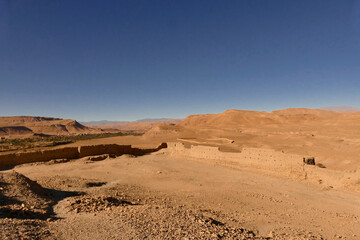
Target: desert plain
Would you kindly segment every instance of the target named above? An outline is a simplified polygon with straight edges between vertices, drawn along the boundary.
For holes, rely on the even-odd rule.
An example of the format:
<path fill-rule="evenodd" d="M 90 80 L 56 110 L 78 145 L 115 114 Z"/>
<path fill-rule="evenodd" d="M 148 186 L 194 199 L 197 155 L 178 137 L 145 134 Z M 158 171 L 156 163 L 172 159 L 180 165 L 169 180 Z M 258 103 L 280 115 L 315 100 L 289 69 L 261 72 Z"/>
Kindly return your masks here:
<path fill-rule="evenodd" d="M 38 145 L 28 148 L 7 148 L 0 153 L 0 239 L 360 239 L 360 112 L 347 112 L 297 108 L 268 112 L 230 110 L 217 114 L 192 115 L 182 120 L 142 123 L 122 125 L 129 134 L 133 130 L 138 134 L 130 134 L 62 142 L 62 144 Z M 108 126 L 85 126 L 73 120 L 33 117 L 0 117 L 0 135 L 3 143 L 13 144 L 13 139 L 26 139 L 93 134 L 114 134 L 125 130 Z"/>

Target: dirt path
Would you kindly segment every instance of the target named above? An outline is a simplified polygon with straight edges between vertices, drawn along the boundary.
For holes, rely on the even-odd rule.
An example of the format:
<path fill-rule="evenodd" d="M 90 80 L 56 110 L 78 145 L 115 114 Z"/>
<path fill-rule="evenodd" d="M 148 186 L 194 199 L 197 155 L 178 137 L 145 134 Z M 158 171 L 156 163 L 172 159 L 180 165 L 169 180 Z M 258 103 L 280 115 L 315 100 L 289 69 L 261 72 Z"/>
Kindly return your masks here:
<path fill-rule="evenodd" d="M 52 238 L 63 239 L 125 239 L 204 238 L 226 238 L 233 239 L 271 237 L 278 239 L 332 239 L 336 238 L 349 239 L 358 239 L 360 235 L 360 196 L 352 193 L 336 191 L 332 189 L 324 189 L 319 185 L 313 185 L 303 182 L 269 176 L 182 159 L 173 158 L 162 152 L 136 158 L 129 156 L 124 156 L 99 162 L 88 163 L 79 161 L 50 165 L 43 164 L 17 166 L 15 170 L 49 188 L 67 191 L 85 191 L 86 195 L 67 198 L 59 202 L 54 209 L 59 219 L 48 223 Z"/>

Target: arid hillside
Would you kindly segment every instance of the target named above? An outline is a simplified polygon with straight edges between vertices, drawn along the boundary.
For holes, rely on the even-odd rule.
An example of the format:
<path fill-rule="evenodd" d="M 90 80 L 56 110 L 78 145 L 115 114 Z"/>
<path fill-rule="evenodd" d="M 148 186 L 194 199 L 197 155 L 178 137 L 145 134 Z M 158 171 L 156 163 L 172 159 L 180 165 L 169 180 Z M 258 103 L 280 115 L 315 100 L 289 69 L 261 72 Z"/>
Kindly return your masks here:
<path fill-rule="evenodd" d="M 92 128 L 84 126 L 79 123 L 75 120 L 69 119 L 65 119 L 46 117 L 19 116 L 18 116 L 11 117 L 0 117 L 0 136 L 12 138 L 21 137 L 29 137 L 37 135 L 71 135 L 97 133 L 102 133 L 103 130 L 96 128 Z"/>
<path fill-rule="evenodd" d="M 189 116 L 178 125 L 183 127 L 196 128 L 236 129 L 245 130 L 250 128 L 263 129 L 275 129 L 280 127 L 297 126 L 300 128 L 305 127 L 309 129 L 318 130 L 318 126 L 337 126 L 341 127 L 360 126 L 360 112 L 346 112 L 322 110 L 299 108 L 292 108 L 294 109 L 289 109 L 274 111 L 270 113 L 265 112 L 238 110 L 228 110 L 223 113 L 216 114 L 194 115 Z"/>
<path fill-rule="evenodd" d="M 142 121 L 124 122 L 116 122 L 101 124 L 83 124 L 90 127 L 94 127 L 106 129 L 116 129 L 124 131 L 144 132 L 152 128 L 153 127 L 160 125 L 173 125 L 179 123 L 183 119 L 174 119 L 154 120 L 149 119 L 147 120 Z"/>
<path fill-rule="evenodd" d="M 340 112 L 305 109 L 287 109 L 270 113 L 253 111 L 229 110 L 224 113 L 190 116 L 177 124 L 156 125 L 143 134 L 79 140 L 66 145 L 13 152 L 0 153 L 3 168 L 0 175 L 0 212 L 4 217 L 0 219 L 0 239 L 120 239 L 274 239 L 278 240 L 293 239 L 359 239 L 360 233 L 360 196 L 360 141 L 359 134 L 360 128 L 359 113 Z M 32 124 L 38 126 L 49 126 L 49 122 L 66 124 L 70 120 L 33 118 L 25 127 L 20 118 L 11 125 L 22 131 L 34 131 Z M 305 162 L 311 158 L 313 163 Z"/>
<path fill-rule="evenodd" d="M 322 110 L 326 110 L 337 111 L 354 112 L 360 112 L 360 108 L 356 107 L 348 106 L 328 106 L 326 107 L 322 107 L 318 109 Z"/>
<path fill-rule="evenodd" d="M 155 127 L 148 131 L 144 136 L 172 136 L 187 144 L 198 144 L 214 146 L 220 146 L 221 149 L 227 151 L 237 151 L 244 147 L 251 147 L 268 148 L 289 153 L 312 156 L 316 157 L 316 159 L 326 165 L 326 167 L 351 170 L 357 169 L 360 165 L 360 161 L 358 157 L 360 154 L 360 112 L 346 112 L 322 110 L 308 109 L 298 108 L 300 109 L 288 109 L 270 112 L 272 113 L 265 112 L 238 110 L 228 110 L 222 113 L 216 114 L 192 115 L 188 117 L 175 126 Z"/>

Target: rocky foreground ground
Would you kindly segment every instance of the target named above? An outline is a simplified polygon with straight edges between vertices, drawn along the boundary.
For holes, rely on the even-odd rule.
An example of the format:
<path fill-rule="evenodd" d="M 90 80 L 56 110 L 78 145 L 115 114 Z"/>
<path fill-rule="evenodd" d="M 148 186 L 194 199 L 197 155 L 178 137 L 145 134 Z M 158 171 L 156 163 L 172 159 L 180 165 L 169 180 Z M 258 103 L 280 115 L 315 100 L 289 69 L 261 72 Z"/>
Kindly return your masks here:
<path fill-rule="evenodd" d="M 208 239 L 219 239 L 223 238 L 234 239 L 264 239 L 261 237 L 257 237 L 254 232 L 243 228 L 233 227 L 213 218 L 218 217 L 215 212 L 203 212 L 196 209 L 192 210 L 182 205 L 178 205 L 159 193 L 155 194 L 138 187 L 117 185 L 110 188 L 98 189 L 86 192 L 86 188 L 101 187 L 105 182 L 89 182 L 84 179 L 69 179 L 57 180 L 56 185 L 52 179 L 50 185 L 63 190 L 44 189 L 37 183 L 14 171 L 14 172 L 1 174 L 1 205 L 0 209 L 1 217 L 1 239 L 78 239 L 78 233 L 86 232 L 85 238 L 108 239 L 163 239 L 180 238 L 197 239 L 201 238 Z M 66 191 L 70 187 L 84 188 L 85 192 L 76 192 Z M 69 227 L 69 219 L 71 223 L 71 231 L 61 232 L 62 225 Z M 56 201 L 66 197 L 55 208 L 56 214 L 52 207 Z M 104 227 L 110 231 L 103 232 Z"/>
<path fill-rule="evenodd" d="M 126 156 L 94 162 L 84 161 L 74 161 L 63 163 L 47 163 L 23 165 L 0 174 L 0 239 L 7 239 L 330 239 L 334 238 L 357 239 L 359 228 L 359 209 L 350 209 L 359 202 L 358 196 L 341 195 L 347 204 L 337 204 L 339 195 L 305 185 L 296 189 L 288 180 L 271 178 L 247 173 L 236 170 L 178 159 L 172 159 L 164 154 L 158 153 L 138 158 Z"/>

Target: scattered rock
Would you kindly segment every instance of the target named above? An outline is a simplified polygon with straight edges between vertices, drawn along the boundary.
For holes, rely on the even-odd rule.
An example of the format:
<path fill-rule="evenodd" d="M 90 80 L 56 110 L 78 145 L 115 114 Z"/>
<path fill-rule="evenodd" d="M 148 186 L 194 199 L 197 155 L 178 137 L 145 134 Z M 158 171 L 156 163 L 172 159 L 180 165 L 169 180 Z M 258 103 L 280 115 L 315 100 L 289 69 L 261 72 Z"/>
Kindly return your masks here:
<path fill-rule="evenodd" d="M 92 196 L 81 196 L 83 197 L 78 197 L 73 199 L 69 204 L 67 208 L 71 211 L 75 211 L 76 213 L 83 212 L 95 212 L 107 210 L 111 210 L 112 207 L 123 206 L 132 205 L 136 205 L 131 202 L 130 202 L 118 197 L 108 196 L 90 197 Z"/>
<path fill-rule="evenodd" d="M 86 185 L 86 187 L 98 187 L 102 186 L 106 184 L 106 182 L 87 182 Z"/>
<path fill-rule="evenodd" d="M 88 159 L 86 160 L 91 161 L 101 161 L 106 159 L 110 157 L 109 154 L 103 154 L 101 155 L 91 156 L 87 157 Z"/>
<path fill-rule="evenodd" d="M 305 158 L 304 156 L 303 161 L 303 163 L 307 165 L 315 165 L 315 158 L 313 157 L 309 157 Z"/>
<path fill-rule="evenodd" d="M 54 159 L 47 162 L 45 163 L 49 165 L 61 163 L 65 163 L 71 161 L 68 159 L 65 158 L 61 159 Z"/>

